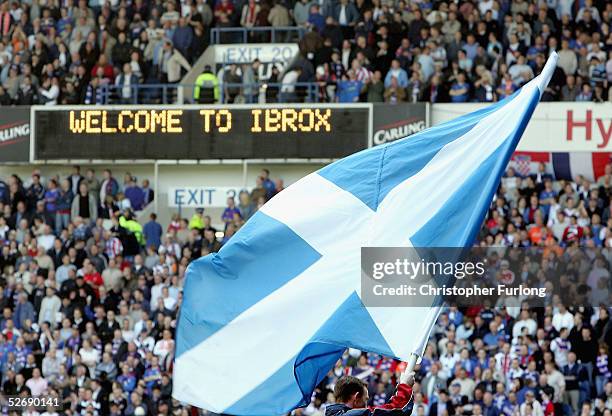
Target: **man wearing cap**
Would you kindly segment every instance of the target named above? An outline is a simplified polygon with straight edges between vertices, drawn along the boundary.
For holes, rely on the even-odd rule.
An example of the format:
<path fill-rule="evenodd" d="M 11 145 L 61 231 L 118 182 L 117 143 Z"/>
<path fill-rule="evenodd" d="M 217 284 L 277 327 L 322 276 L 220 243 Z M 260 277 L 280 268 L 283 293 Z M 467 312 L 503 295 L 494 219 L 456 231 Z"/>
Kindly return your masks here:
<path fill-rule="evenodd" d="M 462 384 L 457 381 L 453 381 L 450 386 L 450 402 L 455 406 L 461 406 L 464 400 L 465 395 L 464 397 L 461 393 L 461 385 Z"/>
<path fill-rule="evenodd" d="M 205 228 L 204 217 L 203 219 L 204 208 L 196 208 L 194 215 L 192 217 L 189 222 L 189 229 L 193 230 L 194 229 L 201 230 Z"/>
<path fill-rule="evenodd" d="M 404 371 L 401 376 L 395 392 L 389 401 L 381 406 L 375 406 L 366 407 L 369 397 L 367 385 L 365 382 L 356 377 L 350 376 L 344 376 L 338 379 L 335 385 L 334 390 L 335 404 L 328 405 L 325 412 L 325 416 L 379 416 L 386 415 L 390 416 L 399 415 L 410 415 L 412 412 L 413 403 L 410 403 L 412 395 L 412 387 L 415 373 Z"/>

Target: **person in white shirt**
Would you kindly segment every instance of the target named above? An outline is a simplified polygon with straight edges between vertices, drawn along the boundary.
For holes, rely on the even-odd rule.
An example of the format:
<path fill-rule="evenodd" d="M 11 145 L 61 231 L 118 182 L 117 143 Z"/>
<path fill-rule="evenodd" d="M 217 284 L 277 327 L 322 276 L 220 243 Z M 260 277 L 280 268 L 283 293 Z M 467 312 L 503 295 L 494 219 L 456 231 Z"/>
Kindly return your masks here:
<path fill-rule="evenodd" d="M 548 227 L 550 227 L 555 238 L 559 241 L 561 241 L 563 236 L 564 231 L 570 224 L 570 219 L 566 216 L 564 211 L 559 208 L 561 207 L 556 204 L 551 207 L 551 211 L 549 215 Z M 555 210 L 554 221 L 552 214 L 553 208 Z"/>
<path fill-rule="evenodd" d="M 562 328 L 566 328 L 570 331 L 574 325 L 574 319 L 573 315 L 569 312 L 563 304 L 560 304 L 559 307 L 558 312 L 553 315 L 552 324 L 556 331 L 560 333 Z"/>
<path fill-rule="evenodd" d="M 524 370 L 520 367 L 518 358 L 512 358 L 511 363 L 511 365 L 506 374 L 507 379 L 507 383 L 509 383 L 513 380 L 515 379 L 522 378 L 524 374 Z"/>
<path fill-rule="evenodd" d="M 510 67 L 508 71 L 511 76 L 513 80 L 517 85 L 521 85 L 526 82 L 533 78 L 534 74 L 531 68 L 526 62 L 524 56 L 520 55 L 516 63 Z"/>
<path fill-rule="evenodd" d="M 282 80 L 281 92 L 294 92 L 295 88 L 294 84 L 296 83 L 301 72 L 301 68 L 294 68 L 286 73 Z"/>
<path fill-rule="evenodd" d="M 510 343 L 504 343 L 501 350 L 494 356 L 496 364 L 496 371 L 497 371 L 503 374 L 509 370 L 511 364 Z"/>
<path fill-rule="evenodd" d="M 47 380 L 42 377 L 39 368 L 35 367 L 32 372 L 32 377 L 24 384 L 29 388 L 31 392 L 33 397 L 41 396 L 47 391 L 48 387 Z"/>
<path fill-rule="evenodd" d="M 89 340 L 83 340 L 83 345 L 81 349 L 80 347 L 79 354 L 83 364 L 88 367 L 91 377 L 95 377 L 95 368 L 99 361 L 100 357 L 99 351 L 93 348 Z"/>
<path fill-rule="evenodd" d="M 442 366 L 441 376 L 447 379 L 451 375 L 454 369 L 455 365 L 460 359 L 459 354 L 454 351 L 454 343 L 450 341 L 446 344 L 446 353 L 440 356 L 440 362 Z"/>
<path fill-rule="evenodd" d="M 43 247 L 45 251 L 48 251 L 53 247 L 55 240 L 56 237 L 52 234 L 51 229 L 49 225 L 45 225 L 43 229 L 43 234 L 37 237 L 37 241 L 38 245 Z"/>
<path fill-rule="evenodd" d="M 579 211 L 576 207 L 576 202 L 574 198 L 573 197 L 569 197 L 566 199 L 564 211 L 566 217 L 570 218 L 573 216 L 577 216 L 579 215 Z"/>
<path fill-rule="evenodd" d="M 41 327 L 44 322 L 49 322 L 51 325 L 51 327 L 55 327 L 59 314 L 61 306 L 61 299 L 55 294 L 55 290 L 50 287 L 46 287 L 46 295 L 43 299 L 41 303 L 38 322 Z"/>
<path fill-rule="evenodd" d="M 515 195 L 518 191 L 516 190 L 519 188 L 521 181 L 520 177 L 516 176 L 516 171 L 511 166 L 507 171 L 506 176 L 502 178 L 503 189 L 504 188 L 506 192 L 506 198 L 510 199 L 515 199 Z M 507 197 L 512 196 L 512 198 Z"/>
<path fill-rule="evenodd" d="M 535 399 L 535 395 L 532 390 L 528 390 L 525 394 L 525 401 L 520 407 L 520 416 L 544 416 L 543 408 L 539 402 Z"/>
<path fill-rule="evenodd" d="M 550 345 L 550 350 L 554 353 L 555 357 L 555 362 L 560 369 L 568 363 L 568 354 L 571 349 L 571 343 L 567 338 L 570 331 L 566 328 L 562 328 L 559 336 L 552 341 Z"/>
<path fill-rule="evenodd" d="M 149 318 L 148 314 L 146 311 L 142 310 L 139 315 L 141 315 L 139 320 L 135 322 L 134 327 L 133 329 L 136 335 L 137 336 L 147 329 L 146 324 L 146 322 Z"/>
<path fill-rule="evenodd" d="M 161 298 L 163 303 L 163 307 L 167 310 L 173 311 L 175 309 L 177 302 L 169 293 L 169 289 L 167 285 L 162 288 L 162 294 Z"/>
<path fill-rule="evenodd" d="M 57 77 L 51 78 L 46 78 L 43 83 L 39 90 L 40 95 L 44 98 L 44 105 L 57 105 L 57 100 L 59 96 L 60 90 L 59 85 L 59 81 Z"/>
<path fill-rule="evenodd" d="M 160 358 L 161 362 L 165 359 L 166 355 L 170 353 L 174 350 L 174 341 L 171 334 L 167 329 L 163 331 L 163 338 L 156 343 L 154 348 L 153 353 Z"/>
<path fill-rule="evenodd" d="M 496 301 L 495 307 L 500 309 L 505 308 L 508 315 L 515 319 L 518 317 L 521 311 L 521 300 L 518 296 L 513 296 L 503 295 Z"/>
<path fill-rule="evenodd" d="M 164 285 L 161 274 L 157 273 L 154 276 L 154 284 L 151 290 L 151 297 L 150 301 L 151 309 L 154 310 L 158 307 L 158 300 L 162 295 L 162 290 Z"/>
<path fill-rule="evenodd" d="M 535 335 L 537 327 L 535 320 L 531 319 L 527 310 L 523 310 L 520 315 L 520 319 L 514 325 L 512 330 L 512 334 L 513 338 L 517 338 L 518 336 L 522 334 L 524 329 L 527 329 L 527 334 L 531 335 Z"/>
<path fill-rule="evenodd" d="M 10 228 L 6 223 L 6 219 L 4 217 L 0 217 L 0 239 L 2 240 L 6 240 L 9 234 Z M 8 250 L 8 245 L 7 248 Z"/>

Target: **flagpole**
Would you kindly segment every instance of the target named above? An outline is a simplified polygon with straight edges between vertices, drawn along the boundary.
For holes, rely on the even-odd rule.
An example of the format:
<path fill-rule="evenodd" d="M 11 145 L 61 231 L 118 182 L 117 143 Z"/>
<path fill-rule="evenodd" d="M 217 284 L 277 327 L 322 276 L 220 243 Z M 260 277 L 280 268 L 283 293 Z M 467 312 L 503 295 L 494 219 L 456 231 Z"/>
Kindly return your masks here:
<path fill-rule="evenodd" d="M 407 364 L 404 370 L 400 376 L 399 381 L 400 384 L 409 384 L 411 387 L 414 382 L 415 377 L 414 376 L 414 369 L 416 365 L 419 355 L 413 352 L 410 355 L 406 363 Z"/>
<path fill-rule="evenodd" d="M 414 371 L 414 369 L 418 360 L 419 356 L 417 353 L 411 353 L 411 354 L 407 362 L 407 365 L 405 371 L 407 373 Z"/>
<path fill-rule="evenodd" d="M 421 352 L 419 353 L 412 351 L 406 362 L 407 364 L 403 374 L 402 375 L 406 375 L 414 371 L 417 362 L 420 357 L 424 352 L 432 330 L 444 306 L 442 302 L 439 306 L 432 308 L 427 317 L 425 322 L 428 322 L 428 326 L 424 332 L 423 331 L 423 336 L 415 350 Z"/>

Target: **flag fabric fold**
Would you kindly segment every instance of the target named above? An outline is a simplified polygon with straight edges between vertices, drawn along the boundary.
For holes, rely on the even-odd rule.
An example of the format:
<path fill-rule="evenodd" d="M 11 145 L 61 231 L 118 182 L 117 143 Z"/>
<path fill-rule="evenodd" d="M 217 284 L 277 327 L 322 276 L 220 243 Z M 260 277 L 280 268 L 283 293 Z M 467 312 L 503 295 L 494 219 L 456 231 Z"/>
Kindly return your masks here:
<path fill-rule="evenodd" d="M 480 227 L 503 172 L 555 68 L 557 57 L 553 53 L 541 74 L 510 97 L 491 106 L 395 142 L 365 150 L 333 163 L 303 178 L 274 197 L 259 210 L 219 252 L 193 262 L 187 270 L 178 325 L 173 394 L 176 399 L 216 412 L 238 415 L 280 414 L 309 403 L 313 391 L 348 346 L 407 361 L 411 353 L 421 353 L 440 307 L 367 308 L 360 299 L 360 247 L 463 247 L 472 243 Z"/>

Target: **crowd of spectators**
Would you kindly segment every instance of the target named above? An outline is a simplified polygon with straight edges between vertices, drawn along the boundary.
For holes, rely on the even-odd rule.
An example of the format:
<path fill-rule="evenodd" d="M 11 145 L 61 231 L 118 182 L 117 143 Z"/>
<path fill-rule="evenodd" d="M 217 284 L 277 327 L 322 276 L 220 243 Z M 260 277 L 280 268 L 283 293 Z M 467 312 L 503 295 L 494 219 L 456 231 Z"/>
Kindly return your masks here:
<path fill-rule="evenodd" d="M 320 82 L 322 95 L 331 101 L 347 102 L 358 101 L 381 102 L 493 102 L 510 95 L 541 71 L 549 54 L 555 50 L 559 55 L 559 62 L 550 84 L 542 97 L 543 101 L 608 101 L 612 77 L 612 36 L 610 29 L 612 6 L 609 2 L 589 0 L 571 1 L 504 1 L 492 0 L 445 2 L 367 0 L 330 2 L 324 1 L 322 9 L 304 0 L 295 6 L 294 17 L 303 5 L 309 5 L 307 24 L 317 28 L 317 32 L 308 34 L 302 42 L 302 48 L 311 59 L 301 65 L 299 80 L 311 79 Z"/>
<path fill-rule="evenodd" d="M 610 29 L 612 6 L 609 2 L 588 0 L 580 1 L 504 1 L 418 2 L 370 0 L 310 2 L 303 0 L 294 5 L 293 14 L 297 24 L 313 30 L 301 40 L 302 60 L 283 77 L 283 89 L 300 97 L 299 90 L 291 86 L 292 81 L 316 81 L 320 88 L 319 96 L 328 101 L 349 102 L 361 101 L 376 102 L 494 102 L 511 94 L 541 71 L 548 55 L 554 50 L 560 55 L 559 63 L 552 80 L 542 99 L 546 101 L 609 101 L 612 76 L 612 36 Z"/>
<path fill-rule="evenodd" d="M 487 269 L 493 280 L 514 288 L 521 284 L 530 288 L 547 287 L 546 298 L 509 295 L 500 297 L 496 302 L 462 299 L 442 312 L 434 328 L 418 370 L 414 388 L 412 416 L 610 416 L 612 412 L 612 324 L 610 317 L 612 302 L 612 165 L 608 165 L 604 175 L 593 182 L 580 176 L 574 181 L 557 181 L 541 163 L 537 171 L 520 177 L 511 165 L 506 172 L 481 230 L 475 250 L 485 249 L 489 252 Z M 338 378 L 345 374 L 356 376 L 367 382 L 372 405 L 380 405 L 390 398 L 405 364 L 374 354 L 349 349 L 333 370 L 319 386 L 311 404 L 297 414 L 323 416 L 326 404 L 333 402 L 333 387 Z"/>
<path fill-rule="evenodd" d="M 214 229 L 212 219 L 199 208 L 189 220 L 176 216 L 163 228 L 155 214 L 144 215 L 143 210 L 156 197 L 145 178 L 140 184 L 130 172 L 118 181 L 107 168 L 100 176 L 91 168 L 83 176 L 77 165 L 67 177 L 43 177 L 37 169 L 26 182 L 14 174 L 0 182 L 0 415 L 5 413 L 7 402 L 1 399 L 2 395 L 15 395 L 57 397 L 61 405 L 59 409 L 48 408 L 46 415 L 61 413 L 84 415 L 151 415 L 188 414 L 186 409 L 171 398 L 171 376 L 174 353 L 174 336 L 185 270 L 189 262 L 219 249 L 248 218 L 268 199 L 283 189 L 283 180 L 271 181 L 268 170 L 263 170 L 251 192 L 242 192 L 237 201 L 230 199 L 218 222 L 224 226 L 221 230 Z M 147 217 L 138 223 L 138 215 Z"/>
<path fill-rule="evenodd" d="M 201 0 L 182 3 L 140 0 L 119 2 L 76 0 L 20 1 L 10 0 L 0 2 L 0 105 L 65 104 L 102 104 L 106 98 L 107 86 L 112 86 L 113 96 L 119 101 L 132 102 L 136 93 L 134 86 L 141 84 L 173 84 L 179 82 L 184 74 L 208 46 L 212 14 L 208 5 Z M 159 96 L 159 90 L 149 89 L 145 91 L 151 101 Z"/>
<path fill-rule="evenodd" d="M 171 398 L 175 330 L 185 272 L 191 261 L 220 249 L 263 203 L 283 189 L 283 180 L 272 180 L 267 169 L 262 170 L 251 192 L 241 191 L 236 200 L 229 198 L 220 218 L 213 220 L 200 208 L 189 219 L 174 215 L 167 225 L 158 223 L 155 213 L 136 222 L 137 214 L 155 197 L 146 179 L 140 183 L 129 172 L 119 181 L 106 169 L 100 177 L 91 168 L 83 175 L 76 165 L 68 177 L 43 177 L 37 169 L 26 182 L 14 174 L 0 184 L 0 394 L 47 396 L 60 398 L 61 409 L 48 408 L 44 415 L 185 415 L 199 412 Z M 608 357 L 612 341 L 610 268 L 612 241 L 612 164 L 606 168 L 606 173 L 593 184 L 580 176 L 575 182 L 555 181 L 544 165 L 531 176 L 520 177 L 509 167 L 483 226 L 478 245 L 495 251 L 501 273 L 511 271 L 515 281 L 535 285 L 541 275 L 562 276 L 547 298 L 537 305 L 522 297 L 507 296 L 494 303 L 448 308 L 438 319 L 419 369 L 414 390 L 414 416 L 610 416 L 612 411 L 612 362 Z M 368 382 L 372 404 L 377 405 L 389 398 L 404 363 L 350 349 L 318 387 L 310 406 L 294 411 L 295 415 L 320 416 L 333 400 L 332 387 L 339 376 L 350 373 Z M 523 263 L 504 263 L 503 249 L 510 250 L 532 246 L 540 254 Z M 575 301 L 584 283 L 599 285 L 582 303 Z M 598 256 L 577 255 L 573 248 L 599 248 Z"/>
<path fill-rule="evenodd" d="M 221 0 L 144 1 L 60 0 L 30 1 L 8 0 L 0 3 L 0 105 L 63 104 L 99 104 L 108 101 L 106 85 L 114 85 L 112 97 L 115 102 L 154 101 L 160 98 L 160 90 L 151 88 L 137 94 L 134 85 L 176 83 L 208 46 L 211 28 L 235 28 L 271 27 L 279 29 L 279 40 L 296 41 L 295 33 L 281 30 L 286 26 L 302 27 L 306 32 L 300 40 L 300 56 L 296 64 L 284 71 L 266 71 L 265 76 L 256 63 L 226 69 L 219 74 L 219 82 L 245 84 L 237 92 L 224 94 L 223 101 L 232 102 L 238 97 L 249 101 L 261 99 L 248 92 L 257 84 L 281 82 L 284 94 L 265 98 L 293 101 L 305 99 L 306 91 L 294 83 L 319 83 L 319 101 L 428 102 L 492 102 L 509 95 L 539 72 L 551 50 L 560 54 L 559 66 L 542 100 L 555 101 L 606 101 L 611 99 L 612 61 L 612 4 L 603 0 L 474 0 L 455 2 L 440 1 L 370 0 Z M 270 42 L 270 32 L 250 31 L 248 42 Z M 220 42 L 233 42 L 235 34 L 221 34 Z"/>

